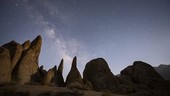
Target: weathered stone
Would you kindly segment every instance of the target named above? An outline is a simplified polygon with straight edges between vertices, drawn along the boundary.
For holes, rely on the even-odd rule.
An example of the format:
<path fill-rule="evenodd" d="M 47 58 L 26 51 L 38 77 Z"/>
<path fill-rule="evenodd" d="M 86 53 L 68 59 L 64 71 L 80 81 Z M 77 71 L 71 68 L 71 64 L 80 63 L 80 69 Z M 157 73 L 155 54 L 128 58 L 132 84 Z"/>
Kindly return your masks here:
<path fill-rule="evenodd" d="M 66 85 L 69 85 L 70 83 L 79 82 L 77 83 L 83 84 L 82 78 L 79 71 L 78 72 L 77 65 L 77 60 L 76 56 L 75 56 L 72 62 L 72 66 L 70 71 L 66 79 Z"/>
<path fill-rule="evenodd" d="M 63 75 L 63 61 L 64 63 L 63 59 L 62 59 L 59 65 L 58 70 L 58 79 L 57 83 L 58 81 L 58 86 L 61 87 L 65 86 L 64 85 L 64 79 L 62 73 Z"/>
<path fill-rule="evenodd" d="M 52 69 L 54 73 L 54 75 L 51 81 L 52 84 L 58 86 L 58 81 L 57 83 L 58 79 L 58 72 L 56 64 Z"/>
<path fill-rule="evenodd" d="M 139 61 L 135 61 L 133 64 L 133 78 L 135 82 L 145 84 L 150 84 L 152 81 L 157 80 L 163 80 L 163 79 L 156 71 L 152 66 L 146 63 Z"/>
<path fill-rule="evenodd" d="M 62 59 L 58 67 L 58 72 L 63 73 L 63 68 L 64 60 Z"/>
<path fill-rule="evenodd" d="M 14 71 L 13 70 L 20 58 L 23 50 L 22 51 L 22 46 L 18 43 L 14 42 L 16 41 L 12 41 L 8 43 L 3 45 L 3 47 L 7 48 L 8 49 L 10 53 L 11 63 L 10 72 Z"/>
<path fill-rule="evenodd" d="M 42 82 L 45 77 L 45 76 L 47 73 L 47 71 L 43 69 L 43 65 L 39 67 L 41 68 L 38 69 L 39 77 L 38 75 L 39 79 L 39 82 Z"/>
<path fill-rule="evenodd" d="M 166 89 L 167 85 L 164 84 L 164 82 L 166 82 L 156 71 L 152 66 L 144 62 L 140 61 L 135 61 L 133 64 L 133 66 L 128 67 L 121 71 L 121 75 L 124 76 L 129 76 L 133 81 L 133 83 L 146 85 L 148 88 L 152 89 L 156 90 L 154 89 L 162 90 Z"/>
<path fill-rule="evenodd" d="M 23 49 L 23 50 L 27 50 L 30 46 L 30 40 L 25 41 L 22 45 Z"/>
<path fill-rule="evenodd" d="M 94 90 L 99 91 L 109 91 L 114 92 L 116 90 L 117 82 L 116 78 L 115 78 L 110 69 L 106 61 L 102 58 L 100 58 L 92 60 L 86 64 L 83 74 L 84 79 L 86 79 L 91 82 L 94 88 Z"/>
<path fill-rule="evenodd" d="M 0 83 L 7 82 L 9 82 L 11 80 L 11 76 L 10 72 L 11 68 L 11 63 L 9 50 L 3 47 L 0 47 Z"/>
<path fill-rule="evenodd" d="M 64 79 L 62 74 L 63 72 L 63 59 L 62 59 L 59 65 L 58 69 L 57 70 L 57 66 L 55 66 L 52 68 L 54 72 L 54 78 L 52 80 L 53 83 L 55 83 L 55 85 L 59 87 L 63 87 L 64 85 Z"/>
<path fill-rule="evenodd" d="M 86 89 L 89 90 L 93 90 L 93 86 L 91 82 L 84 78 L 83 77 L 83 82 L 84 84 L 82 85 L 86 86 Z"/>
<path fill-rule="evenodd" d="M 47 72 L 47 71 L 43 69 L 43 64 L 41 67 L 40 65 L 39 72 L 42 78 L 43 77 L 44 77 Z"/>
<path fill-rule="evenodd" d="M 52 79 L 54 76 L 54 70 L 53 69 L 49 69 L 42 82 L 43 85 L 49 85 L 51 83 Z"/>
<path fill-rule="evenodd" d="M 121 71 L 121 75 L 129 75 L 129 76 L 133 74 L 133 66 L 129 66 L 127 67 L 123 70 Z"/>
<path fill-rule="evenodd" d="M 17 78 L 20 84 L 29 83 L 31 81 L 33 82 L 34 81 L 38 78 L 37 77 L 36 75 L 38 71 L 38 60 L 41 48 L 42 40 L 41 36 L 37 36 L 37 38 L 32 41 L 30 47 L 26 50 L 24 50 L 22 55 L 17 65 L 17 67 L 15 71 L 17 71 Z"/>

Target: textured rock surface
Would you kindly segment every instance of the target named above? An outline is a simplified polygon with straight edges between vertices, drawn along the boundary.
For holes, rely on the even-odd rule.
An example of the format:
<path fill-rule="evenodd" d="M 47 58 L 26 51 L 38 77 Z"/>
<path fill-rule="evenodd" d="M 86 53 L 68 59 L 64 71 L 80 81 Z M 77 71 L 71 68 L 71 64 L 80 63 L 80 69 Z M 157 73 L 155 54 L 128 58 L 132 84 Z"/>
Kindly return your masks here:
<path fill-rule="evenodd" d="M 84 86 L 86 86 L 86 89 L 89 90 L 93 90 L 94 89 L 92 83 L 86 79 L 84 77 L 83 80 Z"/>
<path fill-rule="evenodd" d="M 54 77 L 53 77 L 51 82 L 55 85 L 59 87 L 63 87 L 64 85 L 64 79 L 62 74 L 63 72 L 63 59 L 62 59 L 59 65 L 58 70 L 56 64 L 52 69 L 54 72 Z"/>
<path fill-rule="evenodd" d="M 7 82 L 9 82 L 11 79 L 10 68 L 11 70 L 11 62 L 9 50 L 5 48 L 1 47 L 0 48 L 0 83 Z"/>
<path fill-rule="evenodd" d="M 47 73 L 43 79 L 42 84 L 45 85 L 49 85 L 51 83 L 52 79 L 54 76 L 54 70 L 53 69 L 49 69 Z"/>
<path fill-rule="evenodd" d="M 23 50 L 27 50 L 30 46 L 31 42 L 30 44 L 30 40 L 25 41 L 22 45 L 23 49 Z"/>
<path fill-rule="evenodd" d="M 83 74 L 84 79 L 86 79 L 92 83 L 94 88 L 94 90 L 101 91 L 110 91 L 114 92 L 116 90 L 117 82 L 116 78 L 115 78 L 110 69 L 106 61 L 102 58 L 100 58 L 92 60 L 86 64 Z"/>
<path fill-rule="evenodd" d="M 36 75 L 38 71 L 38 60 L 41 48 L 42 40 L 41 36 L 37 36 L 37 38 L 32 41 L 30 47 L 26 50 L 24 50 L 20 59 L 17 65 L 18 68 L 16 68 L 17 74 L 16 73 L 17 77 L 17 78 L 20 84 L 29 83 L 31 81 L 33 81 L 38 78 L 37 77 Z"/>
<path fill-rule="evenodd" d="M 164 80 L 156 71 L 153 67 L 146 63 L 141 61 L 135 61 L 133 64 L 133 66 L 130 66 L 121 71 L 121 76 L 127 76 L 131 78 L 133 83 L 140 84 L 142 84 L 142 86 L 145 86 L 149 88 L 150 89 L 159 90 L 163 90 L 168 88 L 168 86 L 164 83 L 168 82 Z"/>
<path fill-rule="evenodd" d="M 10 71 L 11 70 L 10 72 L 12 72 L 12 71 L 16 65 L 20 58 L 23 50 L 21 45 L 20 44 L 15 42 L 16 41 L 12 41 L 2 46 L 8 49 L 10 53 L 11 63 Z"/>
<path fill-rule="evenodd" d="M 38 68 L 39 77 L 38 75 L 39 80 L 37 81 L 42 82 L 45 77 L 45 76 L 47 73 L 47 71 L 43 69 L 43 64 L 41 67 L 40 65 L 40 68 Z"/>
<path fill-rule="evenodd" d="M 77 65 L 77 59 L 75 56 L 72 62 L 72 66 L 70 71 L 66 79 L 66 85 L 69 85 L 71 83 L 77 82 L 81 84 L 83 84 L 82 78 L 79 71 L 78 72 Z"/>

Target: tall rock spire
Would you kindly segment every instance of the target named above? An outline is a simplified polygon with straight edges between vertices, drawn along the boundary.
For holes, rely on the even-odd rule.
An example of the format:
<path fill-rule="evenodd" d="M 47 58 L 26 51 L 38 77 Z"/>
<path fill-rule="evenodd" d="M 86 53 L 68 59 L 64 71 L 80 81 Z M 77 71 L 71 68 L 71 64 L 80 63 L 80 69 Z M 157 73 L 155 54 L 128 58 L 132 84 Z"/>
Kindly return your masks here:
<path fill-rule="evenodd" d="M 62 74 L 63 72 L 63 68 L 64 60 L 62 59 L 58 67 L 58 72 Z"/>
<path fill-rule="evenodd" d="M 75 56 L 72 62 L 71 70 L 70 71 L 66 79 L 66 86 L 70 84 L 71 83 L 77 82 L 81 84 L 83 84 L 82 78 L 79 71 L 78 72 L 77 65 L 77 60 L 76 56 Z"/>

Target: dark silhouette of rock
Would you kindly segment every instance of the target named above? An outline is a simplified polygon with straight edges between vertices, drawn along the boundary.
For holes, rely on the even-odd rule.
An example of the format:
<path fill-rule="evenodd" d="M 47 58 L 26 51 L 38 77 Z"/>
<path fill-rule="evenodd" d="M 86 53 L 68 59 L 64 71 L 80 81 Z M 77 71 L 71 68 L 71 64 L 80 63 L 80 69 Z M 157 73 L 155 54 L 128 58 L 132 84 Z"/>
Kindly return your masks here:
<path fill-rule="evenodd" d="M 77 65 L 77 60 L 76 56 L 75 56 L 72 62 L 72 66 L 70 71 L 66 79 L 66 86 L 72 83 L 77 82 L 81 84 L 83 84 L 82 78 L 79 71 L 78 72 Z"/>
<path fill-rule="evenodd" d="M 58 67 L 58 77 L 57 81 L 58 79 L 57 83 L 58 81 L 58 86 L 61 87 L 65 86 L 64 85 L 63 70 L 63 66 L 64 62 L 63 64 L 64 60 L 62 59 Z"/>
<path fill-rule="evenodd" d="M 54 72 L 54 78 L 53 76 L 52 81 L 56 86 L 60 87 L 63 87 L 64 85 L 64 79 L 62 74 L 63 72 L 63 59 L 62 59 L 59 65 L 58 70 L 56 65 L 52 68 Z"/>
<path fill-rule="evenodd" d="M 52 68 L 54 71 L 54 79 L 53 77 L 52 81 L 55 85 L 59 87 L 63 87 L 64 85 L 64 79 L 62 73 L 63 75 L 63 59 L 62 59 L 59 65 L 58 69 L 57 70 L 57 66 L 55 66 Z"/>
<path fill-rule="evenodd" d="M 41 67 L 40 65 L 39 72 L 41 77 L 44 77 L 47 72 L 47 71 L 43 69 L 43 64 Z"/>
<path fill-rule="evenodd" d="M 63 73 L 63 68 L 64 60 L 62 59 L 60 63 L 58 68 L 58 72 Z"/>
<path fill-rule="evenodd" d="M 106 61 L 102 58 L 99 58 L 92 60 L 86 64 L 83 74 L 83 78 L 86 79 L 91 82 L 94 88 L 94 90 L 99 91 L 108 91 L 115 92 L 117 84 L 117 80 L 116 79 L 112 73 Z"/>
<path fill-rule="evenodd" d="M 133 66 L 129 66 L 127 67 L 123 70 L 121 71 L 121 75 L 126 75 L 131 76 L 133 73 Z"/>
<path fill-rule="evenodd" d="M 135 61 L 133 65 L 133 77 L 134 81 L 138 83 L 149 84 L 151 81 L 156 79 L 157 80 L 163 80 L 163 79 L 156 71 L 153 67 L 146 63 L 139 61 Z"/>
<path fill-rule="evenodd" d="M 162 65 L 157 66 L 159 67 L 154 67 L 154 68 L 164 79 L 169 80 L 170 80 L 170 65 L 160 64 Z"/>
<path fill-rule="evenodd" d="M 3 45 L 3 47 L 7 48 L 9 50 L 10 54 L 11 62 L 10 73 L 11 73 L 19 60 L 21 56 L 23 50 L 21 45 L 20 44 L 15 42 L 16 41 L 12 41 L 8 43 Z"/>
<path fill-rule="evenodd" d="M 37 74 L 38 70 L 38 60 L 41 48 L 42 40 L 41 36 L 39 36 L 41 35 L 37 36 L 37 38 L 32 41 L 30 47 L 26 50 L 24 50 L 20 59 L 15 70 L 16 72 L 17 70 L 17 74 L 14 75 L 17 75 L 17 78 L 20 84 L 29 83 L 31 81 L 33 81 L 37 79 L 37 76 L 34 74 Z"/>
<path fill-rule="evenodd" d="M 47 73 L 47 71 L 43 69 L 43 65 L 39 67 L 38 72 L 39 73 L 38 76 L 39 74 L 38 79 L 39 79 L 38 82 L 42 82 L 45 77 L 45 76 Z"/>
<path fill-rule="evenodd" d="M 10 54 L 9 50 L 3 47 L 0 47 L 0 83 L 7 82 L 9 82 L 11 79 L 10 68 L 11 70 L 11 63 Z"/>
<path fill-rule="evenodd" d="M 167 82 L 160 76 L 152 66 L 144 62 L 140 61 L 135 61 L 133 64 L 133 66 L 130 66 L 121 71 L 121 76 L 128 76 L 132 79 L 134 83 L 139 84 L 143 84 L 141 85 L 146 86 L 151 89 L 156 90 L 163 90 L 168 88 L 168 86 L 164 84 Z"/>
<path fill-rule="evenodd" d="M 86 86 L 86 90 L 93 90 L 94 89 L 92 83 L 86 79 L 84 77 L 83 80 L 83 85 Z"/>
<path fill-rule="evenodd" d="M 23 49 L 23 50 L 27 50 L 30 46 L 30 40 L 25 41 L 22 45 Z"/>

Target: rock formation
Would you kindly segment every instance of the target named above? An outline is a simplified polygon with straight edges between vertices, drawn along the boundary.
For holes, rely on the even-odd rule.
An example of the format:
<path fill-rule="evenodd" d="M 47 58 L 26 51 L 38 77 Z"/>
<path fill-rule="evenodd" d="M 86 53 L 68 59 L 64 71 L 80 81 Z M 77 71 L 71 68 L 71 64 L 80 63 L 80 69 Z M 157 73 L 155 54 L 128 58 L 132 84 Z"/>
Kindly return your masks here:
<path fill-rule="evenodd" d="M 66 79 L 66 86 L 72 83 L 77 82 L 81 84 L 83 84 L 82 78 L 79 71 L 78 72 L 77 65 L 77 59 L 75 56 L 74 59 L 73 58 L 71 69 Z"/>
<path fill-rule="evenodd" d="M 26 48 L 28 50 L 24 50 L 20 59 L 18 63 L 17 64 L 15 71 L 17 73 L 14 75 L 17 75 L 17 78 L 20 84 L 29 83 L 31 81 L 36 81 L 34 80 L 38 78 L 37 77 L 36 75 L 38 71 L 38 60 L 41 48 L 42 40 L 41 36 L 37 36 L 37 38 L 32 41 L 30 47 L 28 49 Z"/>
<path fill-rule="evenodd" d="M 16 65 L 21 56 L 22 52 L 22 46 L 18 43 L 14 42 L 16 41 L 12 41 L 2 46 L 3 47 L 7 48 L 8 49 L 10 53 L 11 63 L 11 69 L 10 67 L 11 73 L 12 71 Z"/>
<path fill-rule="evenodd" d="M 38 78 L 39 78 L 38 82 L 42 82 L 45 77 L 45 76 L 47 73 L 47 71 L 43 69 L 43 65 L 39 67 L 38 70 Z"/>
<path fill-rule="evenodd" d="M 0 47 L 0 83 L 7 82 L 9 82 L 11 79 L 11 73 L 10 75 L 11 67 L 11 63 L 10 54 L 9 50 L 3 47 Z"/>
<path fill-rule="evenodd" d="M 6 44 L 2 45 L 1 50 L 0 56 L 1 54 L 0 61 L 1 59 L 0 63 L 1 61 L 0 67 L 1 67 L 0 71 L 1 69 L 0 74 L 5 76 L 2 77 L 2 79 L 0 75 L 0 79 L 1 78 L 0 82 L 5 80 L 5 82 L 7 82 L 11 81 L 11 75 L 12 71 L 16 65 L 18 61 L 21 56 L 22 52 L 22 46 L 18 43 L 14 42 L 16 41 L 12 41 Z"/>
<path fill-rule="evenodd" d="M 0 87 L 5 86 L 11 84 L 10 86 L 16 84 L 24 84 L 28 83 L 31 84 L 56 85 L 54 86 L 65 87 L 74 90 L 92 90 L 109 92 L 116 93 L 124 94 L 128 94 L 128 96 L 139 96 L 137 95 L 144 96 L 170 96 L 170 81 L 163 79 L 156 71 L 152 66 L 144 62 L 140 61 L 134 61 L 133 65 L 129 66 L 123 70 L 122 70 L 120 75 L 114 76 L 111 71 L 107 63 L 103 58 L 99 58 L 92 60 L 86 64 L 85 68 L 83 72 L 83 80 L 77 68 L 77 59 L 75 56 L 72 62 L 71 70 L 66 78 L 66 82 L 64 82 L 63 75 L 63 64 L 64 60 L 62 59 L 58 67 L 55 66 L 47 71 L 43 69 L 43 66 L 39 67 L 38 60 L 41 49 L 42 40 L 41 36 L 36 36 L 38 37 L 31 42 L 28 40 L 22 44 L 22 45 L 14 41 L 8 42 L 10 43 L 5 44 L 0 47 Z M 161 70 L 165 71 L 165 67 L 162 65 L 158 67 L 164 67 Z M 23 85 L 18 85 L 21 86 Z"/>
<path fill-rule="evenodd" d="M 54 75 L 51 81 L 52 84 L 58 86 L 58 72 L 56 64 L 52 69 L 54 73 Z"/>
<path fill-rule="evenodd" d="M 166 89 L 167 87 L 165 84 L 164 86 L 164 82 L 166 82 L 156 71 L 153 67 L 146 63 L 141 61 L 135 61 L 133 64 L 133 66 L 130 66 L 121 71 L 121 76 L 126 76 L 130 77 L 133 83 L 137 84 L 141 84 L 147 86 L 149 89 L 158 90 Z"/>
<path fill-rule="evenodd" d="M 56 86 L 60 87 L 63 87 L 64 85 L 64 79 L 62 74 L 63 72 L 63 59 L 62 59 L 59 65 L 58 69 L 57 70 L 57 66 L 55 66 L 52 68 L 54 72 L 54 78 L 52 78 L 52 84 L 53 82 Z"/>
<path fill-rule="evenodd" d="M 64 85 L 64 79 L 62 73 L 63 75 L 63 64 L 64 60 L 62 59 L 60 63 L 58 69 L 58 73 L 57 71 L 58 75 L 58 80 L 57 78 L 58 85 L 59 87 L 63 87 Z"/>
<path fill-rule="evenodd" d="M 115 78 L 110 69 L 106 61 L 102 58 L 98 58 L 93 60 L 92 60 L 86 64 L 83 74 L 83 78 L 86 79 L 91 82 L 94 88 L 94 90 L 99 91 L 107 91 L 105 90 L 113 92 L 116 90 L 117 82 L 116 78 Z"/>
<path fill-rule="evenodd" d="M 23 50 L 27 50 L 30 46 L 30 40 L 25 41 L 22 45 L 23 49 Z"/>
<path fill-rule="evenodd" d="M 94 90 L 93 86 L 91 82 L 84 78 L 83 79 L 83 83 L 86 88 L 86 90 Z"/>
<path fill-rule="evenodd" d="M 53 77 L 54 77 L 54 70 L 53 69 L 49 69 L 47 73 L 43 79 L 42 84 L 45 85 L 50 85 L 51 82 Z"/>

